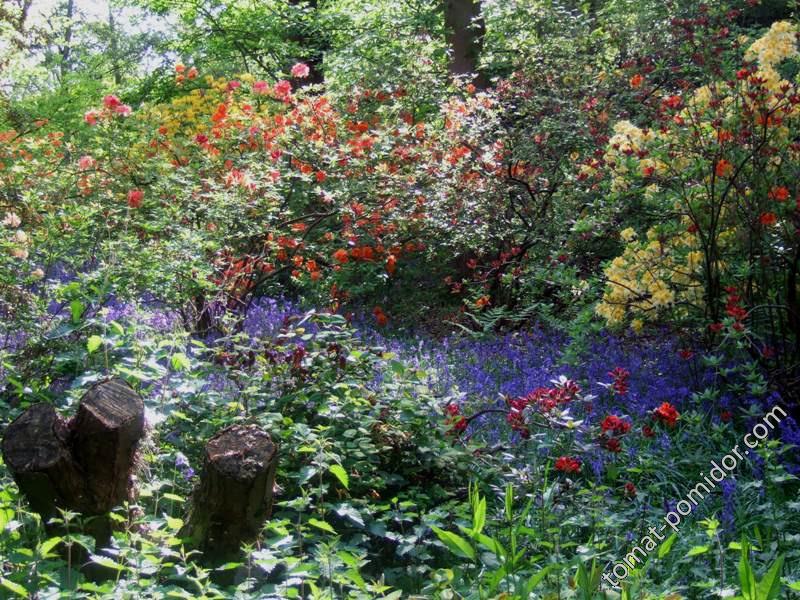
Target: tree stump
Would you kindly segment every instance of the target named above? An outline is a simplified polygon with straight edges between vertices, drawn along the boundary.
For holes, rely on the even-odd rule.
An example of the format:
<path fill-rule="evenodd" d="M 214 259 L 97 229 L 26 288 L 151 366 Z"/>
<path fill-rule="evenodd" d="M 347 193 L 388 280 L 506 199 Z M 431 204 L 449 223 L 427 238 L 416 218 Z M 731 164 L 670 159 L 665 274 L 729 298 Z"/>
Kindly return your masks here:
<path fill-rule="evenodd" d="M 100 547 L 106 544 L 110 535 L 106 512 L 128 499 L 135 451 L 144 431 L 144 406 L 141 397 L 123 381 L 111 380 L 96 384 L 82 397 L 76 417 L 66 422 L 51 405 L 43 403 L 32 406 L 9 425 L 3 439 L 2 448 L 3 457 L 18 486 L 34 510 L 41 515 L 45 523 L 62 509 L 78 512 L 85 516 L 97 516 L 90 529 Z"/>
<path fill-rule="evenodd" d="M 267 433 L 255 425 L 235 425 L 220 431 L 211 438 L 206 446 L 200 482 L 193 495 L 192 509 L 180 536 L 189 538 L 190 545 L 202 551 L 209 562 L 218 562 L 233 559 L 238 556 L 242 543 L 256 540 L 265 520 L 271 515 L 278 448 Z"/>

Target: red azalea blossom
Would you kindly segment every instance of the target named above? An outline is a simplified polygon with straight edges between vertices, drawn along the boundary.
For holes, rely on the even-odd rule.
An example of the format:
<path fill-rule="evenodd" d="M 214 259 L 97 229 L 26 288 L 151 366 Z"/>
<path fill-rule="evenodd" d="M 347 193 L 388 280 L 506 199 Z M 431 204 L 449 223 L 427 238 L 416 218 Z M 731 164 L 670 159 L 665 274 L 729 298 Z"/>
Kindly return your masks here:
<path fill-rule="evenodd" d="M 676 422 L 680 416 L 679 412 L 668 402 L 663 402 L 654 412 L 654 416 L 660 421 L 670 427 L 674 427 Z"/>
<path fill-rule="evenodd" d="M 790 194 L 788 189 L 784 186 L 774 186 L 770 191 L 768 195 L 769 198 L 780 202 L 786 201 L 789 197 Z"/>
<path fill-rule="evenodd" d="M 129 207 L 135 209 L 140 207 L 143 199 L 144 194 L 143 190 L 135 189 L 129 191 L 127 195 L 127 201 Z"/>
<path fill-rule="evenodd" d="M 556 460 L 555 465 L 555 469 L 567 473 L 578 473 L 581 467 L 581 463 L 579 459 L 572 457 L 565 456 L 561 456 Z"/>
<path fill-rule="evenodd" d="M 777 215 L 772 212 L 765 212 L 760 215 L 759 220 L 760 223 L 765 226 L 771 226 L 777 223 Z"/>
<path fill-rule="evenodd" d="M 291 73 L 292 77 L 299 78 L 304 78 L 308 76 L 310 72 L 309 66 L 304 63 L 296 63 L 291 69 Z"/>

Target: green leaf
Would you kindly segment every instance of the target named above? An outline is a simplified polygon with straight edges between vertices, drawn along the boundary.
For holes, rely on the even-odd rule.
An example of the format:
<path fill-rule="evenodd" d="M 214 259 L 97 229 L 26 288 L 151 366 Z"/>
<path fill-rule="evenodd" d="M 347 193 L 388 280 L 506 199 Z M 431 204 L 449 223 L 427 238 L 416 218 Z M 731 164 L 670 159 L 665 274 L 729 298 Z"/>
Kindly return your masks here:
<path fill-rule="evenodd" d="M 677 539 L 677 534 L 673 533 L 659 548 L 657 555 L 659 559 L 664 558 L 670 551 L 672 547 Z"/>
<path fill-rule="evenodd" d="M 341 465 L 335 464 L 329 467 L 329 472 L 334 475 L 345 488 L 349 490 L 349 477 L 347 472 Z"/>
<path fill-rule="evenodd" d="M 547 575 L 553 567 L 553 565 L 548 565 L 537 573 L 531 576 L 526 584 L 527 595 L 531 595 L 533 591 L 541 582 Z"/>
<path fill-rule="evenodd" d="M 124 566 L 119 564 L 113 560 L 107 557 L 101 555 L 91 554 L 89 559 L 94 563 L 106 568 L 114 570 L 121 571 L 125 569 Z"/>
<path fill-rule="evenodd" d="M 79 323 L 83 314 L 85 309 L 85 305 L 79 300 L 75 299 L 70 302 L 70 309 L 72 322 L 75 324 Z"/>
<path fill-rule="evenodd" d="M 28 591 L 22 586 L 3 577 L 0 577 L 0 586 L 14 593 L 23 598 L 28 598 Z"/>
<path fill-rule="evenodd" d="M 52 537 L 45 541 L 40 544 L 37 550 L 42 558 L 49 558 L 56 555 L 51 554 L 51 552 L 55 546 L 56 546 L 62 541 L 63 537 Z"/>
<path fill-rule="evenodd" d="M 476 536 L 481 533 L 486 521 L 486 497 L 478 497 L 473 508 L 473 535 Z"/>
<path fill-rule="evenodd" d="M 452 552 L 458 556 L 472 560 L 474 560 L 476 556 L 475 551 L 465 538 L 463 538 L 454 533 L 442 530 L 434 526 L 432 529 L 437 536 Z"/>
<path fill-rule="evenodd" d="M 313 518 L 308 519 L 308 524 L 325 531 L 331 533 L 335 535 L 336 533 L 335 529 L 331 525 L 325 521 L 320 520 Z"/>
<path fill-rule="evenodd" d="M 784 556 L 779 556 L 762 579 L 757 586 L 757 598 L 760 600 L 772 600 L 778 597 L 781 587 L 780 575 L 784 561 Z"/>
<path fill-rule="evenodd" d="M 690 557 L 700 555 L 706 553 L 710 550 L 709 546 L 704 545 L 702 546 L 695 546 L 690 549 L 687 554 L 687 557 Z"/>
<path fill-rule="evenodd" d="M 745 600 L 757 600 L 756 594 L 755 579 L 753 571 L 749 561 L 749 542 L 743 537 L 741 544 L 741 554 L 738 567 L 738 571 L 742 595 Z"/>
<path fill-rule="evenodd" d="M 91 354 L 98 350 L 102 346 L 103 342 L 101 337 L 97 335 L 92 335 L 94 336 L 89 337 L 87 341 L 87 350 L 89 354 Z"/>
<path fill-rule="evenodd" d="M 174 371 L 186 371 L 190 370 L 191 366 L 190 360 L 185 354 L 181 353 L 177 353 L 171 356 L 171 365 Z"/>

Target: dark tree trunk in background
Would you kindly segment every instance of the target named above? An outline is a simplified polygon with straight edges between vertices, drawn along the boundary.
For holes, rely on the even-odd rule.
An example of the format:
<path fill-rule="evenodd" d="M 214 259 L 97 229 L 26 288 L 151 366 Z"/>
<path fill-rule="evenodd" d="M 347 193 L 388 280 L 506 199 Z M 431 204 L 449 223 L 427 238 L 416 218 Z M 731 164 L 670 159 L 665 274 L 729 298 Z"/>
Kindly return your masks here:
<path fill-rule="evenodd" d="M 291 34 L 288 38 L 292 41 L 303 47 L 312 49 L 312 55 L 303 60 L 309 67 L 310 71 L 307 77 L 296 81 L 297 85 L 301 86 L 315 84 L 320 84 L 324 82 L 324 77 L 322 66 L 325 52 L 329 49 L 329 42 L 318 34 L 309 31 L 301 30 Z M 313 11 L 317 11 L 318 5 L 318 0 L 289 0 L 290 4 L 294 6 L 306 6 Z"/>
<path fill-rule="evenodd" d="M 62 509 L 78 512 L 87 517 L 96 517 L 87 531 L 93 535 L 100 548 L 109 542 L 110 527 L 107 512 L 129 499 L 135 451 L 144 432 L 144 406 L 141 397 L 123 381 L 112 380 L 96 384 L 82 397 L 76 416 L 67 422 L 50 404 L 43 403 L 32 406 L 9 425 L 2 441 L 2 455 L 16 482 L 34 510 L 41 515 L 45 523 Z"/>
<path fill-rule="evenodd" d="M 64 44 L 60 49 L 60 53 L 61 59 L 59 67 L 62 80 L 70 70 L 71 64 L 71 47 L 73 32 L 74 4 L 74 0 L 67 0 L 66 11 L 67 26 L 64 37 Z"/>
<path fill-rule="evenodd" d="M 476 72 L 477 76 L 473 83 L 478 87 L 485 87 L 487 83 L 484 76 L 478 69 L 478 60 L 480 55 L 485 28 L 481 15 L 480 0 L 444 0 L 444 12 L 446 32 L 446 38 L 451 54 L 449 68 L 451 75 L 462 75 Z"/>
<path fill-rule="evenodd" d="M 761 0 L 760 3 L 754 6 L 746 6 L 739 20 L 741 25 L 750 26 L 763 26 L 767 27 L 776 21 L 790 18 L 792 13 L 791 1 L 787 0 Z"/>
<path fill-rule="evenodd" d="M 267 433 L 255 425 L 234 425 L 219 432 L 207 442 L 200 482 L 193 495 L 192 507 L 186 524 L 180 535 L 188 538 L 191 546 L 202 551 L 209 562 L 218 563 L 234 560 L 238 557 L 242 543 L 255 541 L 265 521 L 271 515 L 278 448 Z"/>

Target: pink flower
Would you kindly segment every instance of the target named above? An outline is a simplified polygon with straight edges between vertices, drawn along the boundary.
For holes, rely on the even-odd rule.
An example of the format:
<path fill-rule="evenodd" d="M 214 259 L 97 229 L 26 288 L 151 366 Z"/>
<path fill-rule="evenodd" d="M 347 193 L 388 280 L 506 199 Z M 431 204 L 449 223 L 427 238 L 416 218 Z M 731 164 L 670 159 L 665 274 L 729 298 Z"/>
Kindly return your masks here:
<path fill-rule="evenodd" d="M 88 125 L 92 126 L 96 124 L 100 116 L 99 111 L 93 109 L 88 111 L 84 115 L 84 120 Z"/>
<path fill-rule="evenodd" d="M 279 80 L 275 85 L 274 90 L 276 95 L 280 98 L 284 98 L 288 96 L 292 91 L 292 87 L 290 82 L 285 80 Z"/>
<path fill-rule="evenodd" d="M 114 109 L 122 103 L 117 96 L 113 95 L 106 95 L 103 99 L 103 104 L 105 108 L 110 109 Z"/>
<path fill-rule="evenodd" d="M 128 192 L 127 199 L 129 207 L 135 209 L 140 207 L 143 199 L 144 193 L 142 190 L 137 189 L 133 189 Z"/>
<path fill-rule="evenodd" d="M 240 87 L 241 85 L 240 81 L 234 80 L 230 80 L 227 85 L 227 89 L 228 91 L 232 91 Z"/>
<path fill-rule="evenodd" d="M 259 95 L 263 95 L 269 93 L 269 87 L 266 81 L 260 80 L 253 83 L 252 89 L 255 94 Z"/>
<path fill-rule="evenodd" d="M 80 157 L 78 161 L 78 166 L 80 170 L 87 170 L 93 167 L 95 163 L 94 159 L 90 155 L 85 155 Z"/>
<path fill-rule="evenodd" d="M 310 72 L 309 67 L 304 63 L 299 62 L 292 67 L 291 72 L 292 77 L 299 78 L 304 78 L 308 76 Z"/>
<path fill-rule="evenodd" d="M 118 115 L 126 117 L 132 114 L 132 109 L 129 105 L 125 104 L 120 104 L 114 107 L 114 112 Z"/>

